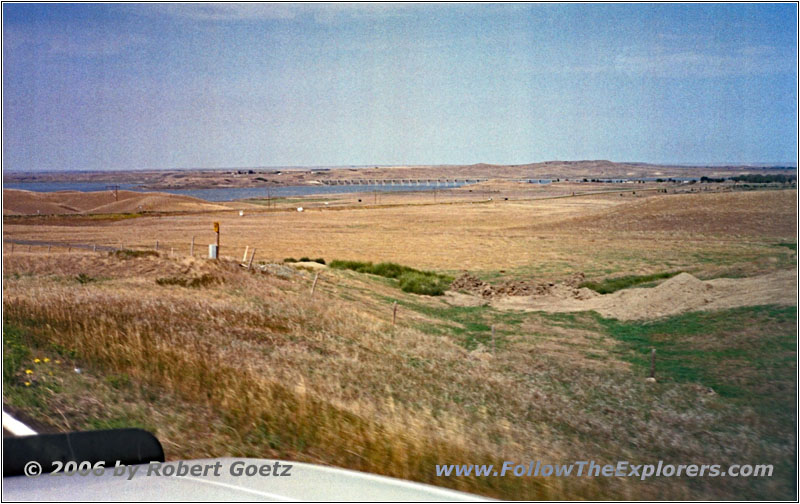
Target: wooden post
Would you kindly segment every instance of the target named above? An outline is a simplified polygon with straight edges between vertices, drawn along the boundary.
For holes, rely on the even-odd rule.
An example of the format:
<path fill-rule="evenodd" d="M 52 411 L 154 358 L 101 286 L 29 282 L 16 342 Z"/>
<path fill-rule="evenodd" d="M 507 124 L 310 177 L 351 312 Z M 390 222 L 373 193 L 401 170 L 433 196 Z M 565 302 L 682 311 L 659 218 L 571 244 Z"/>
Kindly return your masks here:
<path fill-rule="evenodd" d="M 397 304 L 396 300 L 393 304 L 393 313 L 392 324 L 395 325 L 396 323 L 397 308 Z"/>
<path fill-rule="evenodd" d="M 256 250 L 256 248 L 254 248 L 250 257 L 250 259 L 248 263 L 247 267 L 248 271 L 251 267 Z"/>
<path fill-rule="evenodd" d="M 156 240 L 155 245 L 155 250 L 158 251 L 159 249 L 159 242 L 160 241 Z"/>
<path fill-rule="evenodd" d="M 96 252 L 97 248 L 96 244 L 93 244 L 93 252 Z"/>
<path fill-rule="evenodd" d="M 192 236 L 192 238 L 190 248 L 190 256 L 194 257 L 194 250 L 195 236 Z"/>
<path fill-rule="evenodd" d="M 171 258 L 174 254 L 174 247 L 171 247 L 170 250 L 170 256 Z"/>
<path fill-rule="evenodd" d="M 311 296 L 313 296 L 318 279 L 319 275 L 319 272 L 317 272 L 314 279 L 311 290 Z"/>
<path fill-rule="evenodd" d="M 656 353 L 656 349 L 653 348 L 651 351 L 651 359 L 650 374 L 650 378 L 656 379 L 655 378 L 655 371 Z"/>
<path fill-rule="evenodd" d="M 51 251 L 51 245 L 48 245 L 48 253 L 52 252 Z"/>
<path fill-rule="evenodd" d="M 242 262 L 244 263 L 246 260 L 247 262 L 247 258 L 249 247 L 249 246 L 246 246 L 243 257 Z"/>
<path fill-rule="evenodd" d="M 216 259 L 219 260 L 220 254 L 220 233 L 219 228 L 220 230 L 219 222 L 214 222 L 213 224 L 215 235 L 215 242 L 217 251 L 217 255 Z"/>

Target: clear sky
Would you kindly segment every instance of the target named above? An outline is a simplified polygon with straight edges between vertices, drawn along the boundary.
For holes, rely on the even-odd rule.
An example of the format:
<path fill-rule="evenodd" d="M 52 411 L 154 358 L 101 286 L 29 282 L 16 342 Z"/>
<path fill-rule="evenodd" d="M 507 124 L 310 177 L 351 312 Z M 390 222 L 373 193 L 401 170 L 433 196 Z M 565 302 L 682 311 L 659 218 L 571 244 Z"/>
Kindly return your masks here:
<path fill-rule="evenodd" d="M 797 157 L 797 8 L 795 4 L 299 4 L 4 4 L 3 9 L 3 167 L 8 170 L 131 169 L 313 165 L 523 163 L 549 160 L 603 159 L 661 163 L 794 162 Z"/>

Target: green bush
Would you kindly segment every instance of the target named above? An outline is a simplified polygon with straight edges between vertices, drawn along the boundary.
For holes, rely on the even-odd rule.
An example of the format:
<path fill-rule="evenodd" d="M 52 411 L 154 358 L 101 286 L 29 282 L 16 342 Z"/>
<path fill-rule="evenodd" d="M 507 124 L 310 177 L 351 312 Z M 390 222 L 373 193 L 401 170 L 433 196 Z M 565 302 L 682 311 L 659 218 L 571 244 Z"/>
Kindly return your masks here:
<path fill-rule="evenodd" d="M 351 261 L 333 260 L 329 266 L 335 269 L 347 269 L 363 273 L 367 273 L 399 280 L 401 289 L 407 292 L 430 295 L 442 295 L 453 281 L 452 277 L 428 271 L 423 271 L 390 262 L 383 262 L 376 265 L 371 262 Z"/>
<path fill-rule="evenodd" d="M 336 260 L 332 260 L 329 266 L 335 269 L 346 269 L 355 271 L 363 273 L 371 273 L 372 269 L 375 266 L 370 262 L 350 261 Z"/>
<path fill-rule="evenodd" d="M 326 264 L 326 261 L 322 258 L 311 259 L 308 257 L 303 256 L 299 260 L 290 257 L 283 260 L 284 263 L 308 262 L 315 262 L 324 265 Z"/>
<path fill-rule="evenodd" d="M 415 272 L 406 272 L 399 276 L 399 283 L 400 287 L 403 291 L 418 294 L 436 296 L 443 295 L 446 290 L 449 286 L 450 282 L 438 275 L 433 275 Z"/>

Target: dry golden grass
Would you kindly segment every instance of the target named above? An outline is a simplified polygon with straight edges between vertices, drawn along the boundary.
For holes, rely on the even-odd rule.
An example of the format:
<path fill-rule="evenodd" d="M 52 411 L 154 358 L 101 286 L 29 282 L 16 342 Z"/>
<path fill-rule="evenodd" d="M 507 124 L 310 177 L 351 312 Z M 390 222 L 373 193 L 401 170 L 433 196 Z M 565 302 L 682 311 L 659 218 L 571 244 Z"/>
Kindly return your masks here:
<path fill-rule="evenodd" d="M 257 249 L 257 258 L 274 260 L 302 256 L 373 261 L 391 261 L 421 269 L 466 270 L 532 277 L 559 277 L 581 270 L 593 277 L 616 273 L 644 273 L 683 269 L 700 274 L 725 268 L 749 274 L 786 268 L 786 252 L 772 246 L 780 240 L 794 240 L 796 225 L 794 210 L 796 190 L 716 194 L 659 195 L 648 197 L 621 197 L 617 194 L 543 200 L 346 209 L 311 209 L 303 212 L 247 210 L 243 218 L 236 212 L 149 217 L 133 219 L 50 224 L 47 219 L 20 221 L 12 219 L 5 222 L 5 237 L 87 243 L 138 248 L 153 248 L 157 239 L 164 250 L 175 249 L 177 254 L 187 255 L 192 235 L 196 237 L 196 254 L 204 256 L 207 244 L 214 241 L 212 221 L 221 222 L 222 255 L 238 258 L 246 246 Z"/>
<path fill-rule="evenodd" d="M 116 198 L 112 191 L 87 192 L 73 191 L 64 191 L 45 193 L 11 189 L 3 189 L 3 215 L 24 215 L 75 214 L 79 213 L 96 214 L 149 212 L 174 212 L 223 210 L 227 207 L 187 196 L 162 193 L 144 193 L 129 191 L 118 191 Z"/>
<path fill-rule="evenodd" d="M 684 381 L 647 384 L 620 352 L 617 342 L 591 316 L 500 313 L 487 307 L 453 308 L 442 300 L 403 293 L 389 282 L 348 271 L 324 270 L 314 298 L 307 296 L 314 272 L 275 265 L 269 274 L 247 272 L 237 265 L 245 246 L 257 247 L 256 260 L 301 256 L 396 262 L 423 269 L 478 270 L 486 274 L 553 278 L 582 270 L 596 274 L 692 269 L 699 273 L 775 271 L 792 265 L 796 253 L 775 243 L 794 240 L 796 191 L 639 197 L 601 195 L 549 200 L 285 212 L 228 212 L 112 220 L 5 220 L 5 237 L 145 247 L 160 241 L 162 256 L 126 258 L 101 254 L 4 248 L 4 323 L 20 329 L 31 349 L 68 357 L 87 371 L 88 382 L 62 376 L 58 392 L 45 381 L 36 384 L 34 401 L 14 382 L 15 398 L 50 418 L 66 417 L 76 429 L 94 426 L 83 402 L 69 403 L 93 386 L 96 415 L 106 419 L 129 410 L 116 403 L 122 395 L 96 383 L 121 374 L 131 380 L 129 395 L 165 444 L 169 457 L 242 456 L 276 457 L 330 464 L 421 481 L 508 499 L 715 499 L 792 497 L 791 479 L 783 475 L 771 481 L 659 479 L 643 483 L 633 479 L 436 478 L 435 464 L 541 460 L 561 463 L 576 460 L 651 462 L 779 463 L 788 468 L 794 455 L 792 432 L 777 431 L 759 412 Z M 198 256 L 213 239 L 211 221 L 221 221 L 223 254 L 237 259 L 217 263 L 185 257 L 191 236 L 196 236 Z M 196 288 L 157 284 L 159 278 L 201 278 L 205 274 L 217 280 Z M 486 345 L 487 324 L 495 324 L 501 341 L 495 354 Z M 391 326 L 391 302 L 400 302 L 400 324 Z M 672 229 L 673 215 L 680 215 L 686 226 Z M 709 215 L 726 223 L 707 228 Z M 154 397 L 174 397 L 174 407 Z M 654 225 L 627 226 L 641 219 Z"/>

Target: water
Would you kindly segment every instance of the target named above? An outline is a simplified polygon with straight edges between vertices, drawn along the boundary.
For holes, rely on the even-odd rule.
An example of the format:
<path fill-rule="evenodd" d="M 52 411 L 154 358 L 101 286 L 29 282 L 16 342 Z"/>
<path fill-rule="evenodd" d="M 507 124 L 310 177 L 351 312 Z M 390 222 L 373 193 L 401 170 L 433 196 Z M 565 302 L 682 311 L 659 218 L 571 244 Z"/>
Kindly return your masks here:
<path fill-rule="evenodd" d="M 270 197 L 279 197 L 300 196 L 363 192 L 372 192 L 429 191 L 435 189 L 461 187 L 464 183 L 458 182 L 445 185 L 418 185 L 414 184 L 396 185 L 339 185 L 335 186 L 317 185 L 289 186 L 277 186 L 249 188 L 170 189 L 144 189 L 134 183 L 118 184 L 120 190 L 126 190 L 142 192 L 162 192 L 190 196 L 209 201 L 228 201 L 251 198 L 266 198 L 269 190 Z M 101 191 L 108 190 L 109 182 L 24 182 L 20 183 L 3 183 L 3 188 L 10 189 L 18 189 L 42 192 L 69 191 Z"/>

